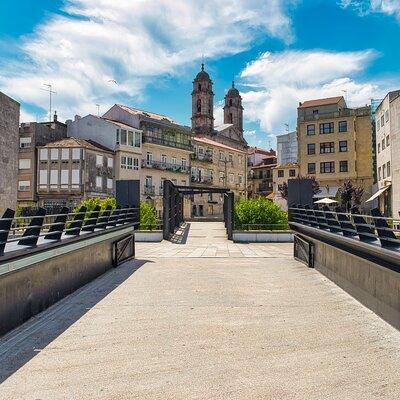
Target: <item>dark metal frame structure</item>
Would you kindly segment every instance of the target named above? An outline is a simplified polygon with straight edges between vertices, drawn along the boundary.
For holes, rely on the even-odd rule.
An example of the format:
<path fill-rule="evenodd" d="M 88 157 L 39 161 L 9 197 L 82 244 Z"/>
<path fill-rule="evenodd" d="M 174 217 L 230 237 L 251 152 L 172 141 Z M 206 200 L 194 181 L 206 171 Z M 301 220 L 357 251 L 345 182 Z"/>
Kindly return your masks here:
<path fill-rule="evenodd" d="M 224 195 L 224 212 L 225 226 L 227 230 L 228 239 L 232 239 L 233 225 L 234 194 L 228 189 L 221 188 L 203 187 L 200 188 L 196 187 L 175 185 L 169 180 L 165 180 L 163 186 L 163 238 L 167 240 L 184 221 L 183 200 L 184 196 L 199 194 L 217 193 Z"/>

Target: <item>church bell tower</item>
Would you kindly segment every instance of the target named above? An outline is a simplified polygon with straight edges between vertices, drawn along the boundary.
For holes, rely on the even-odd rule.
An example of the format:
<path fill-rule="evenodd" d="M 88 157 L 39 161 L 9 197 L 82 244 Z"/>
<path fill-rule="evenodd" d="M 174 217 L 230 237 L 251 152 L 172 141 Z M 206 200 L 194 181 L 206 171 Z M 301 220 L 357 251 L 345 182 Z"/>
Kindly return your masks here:
<path fill-rule="evenodd" d="M 212 135 L 214 128 L 213 103 L 214 92 L 213 94 L 212 87 L 213 83 L 208 73 L 204 69 L 204 62 L 201 65 L 201 71 L 198 73 L 193 82 L 192 101 L 192 116 L 191 118 L 193 131 L 197 134 Z"/>
<path fill-rule="evenodd" d="M 224 124 L 233 124 L 236 129 L 240 131 L 241 135 L 243 132 L 243 114 L 242 99 L 238 90 L 236 89 L 233 80 L 232 85 L 225 97 L 225 104 L 223 109 L 224 111 Z"/>

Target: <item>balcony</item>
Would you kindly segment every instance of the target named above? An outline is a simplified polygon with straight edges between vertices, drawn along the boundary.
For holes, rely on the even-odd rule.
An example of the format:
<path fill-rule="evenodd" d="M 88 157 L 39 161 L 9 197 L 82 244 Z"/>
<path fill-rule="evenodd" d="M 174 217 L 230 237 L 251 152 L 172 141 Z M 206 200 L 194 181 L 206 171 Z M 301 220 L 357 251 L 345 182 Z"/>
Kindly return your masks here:
<path fill-rule="evenodd" d="M 189 167 L 176 164 L 167 163 L 156 161 L 154 161 L 142 160 L 142 165 L 141 163 L 142 168 L 152 168 L 160 170 L 173 172 L 178 173 L 182 173 L 186 174 L 189 173 Z"/>
<path fill-rule="evenodd" d="M 201 184 L 212 184 L 213 182 L 213 177 L 200 177 L 193 176 L 191 177 L 191 181 L 192 183 Z"/>
<path fill-rule="evenodd" d="M 193 147 L 190 142 L 189 140 L 189 143 L 185 143 L 177 141 L 173 141 L 163 138 L 148 135 L 148 134 L 144 133 L 142 139 L 144 144 L 145 143 L 150 143 L 179 149 L 189 151 L 193 151 Z"/>
<path fill-rule="evenodd" d="M 145 185 L 144 188 L 144 193 L 145 195 L 149 195 L 154 196 L 155 194 L 155 186 L 153 185 Z"/>
<path fill-rule="evenodd" d="M 213 161 L 213 156 L 212 152 L 209 153 L 207 152 L 203 154 L 195 154 L 197 153 L 191 154 L 191 159 L 194 160 L 206 162 L 212 163 Z"/>

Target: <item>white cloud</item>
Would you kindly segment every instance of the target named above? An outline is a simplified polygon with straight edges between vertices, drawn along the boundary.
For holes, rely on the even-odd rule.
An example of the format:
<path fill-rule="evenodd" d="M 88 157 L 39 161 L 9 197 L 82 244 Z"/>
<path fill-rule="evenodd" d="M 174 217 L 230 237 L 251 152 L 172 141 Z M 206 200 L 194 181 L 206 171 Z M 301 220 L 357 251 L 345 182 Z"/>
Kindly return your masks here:
<path fill-rule="evenodd" d="M 396 18 L 400 20 L 400 4 L 399 0 L 341 0 L 339 4 L 344 8 L 350 7 L 354 9 L 361 15 L 365 15 L 372 12 L 382 13 L 395 16 Z"/>
<path fill-rule="evenodd" d="M 141 100 L 146 86 L 160 75 L 178 75 L 192 62 L 200 59 L 203 53 L 206 58 L 215 58 L 244 51 L 266 35 L 278 38 L 287 43 L 292 40 L 291 22 L 284 9 L 289 5 L 295 4 L 297 0 L 232 0 L 228 6 L 224 0 L 205 0 L 201 2 L 190 0 L 155 0 L 150 2 L 146 0 L 65 0 L 65 15 L 53 15 L 48 22 L 38 27 L 33 35 L 27 37 L 20 47 L 24 62 L 3 63 L 2 68 L 7 71 L 0 78 L 0 86 L 4 91 L 22 101 L 46 109 L 48 100 L 45 92 L 39 90 L 43 83 L 51 82 L 57 92 L 54 101 L 61 117 L 79 113 L 96 112 L 95 103 L 110 104 L 122 98 L 134 98 L 136 103 Z M 118 85 L 108 82 L 114 78 Z"/>
<path fill-rule="evenodd" d="M 256 136 L 256 130 L 245 130 L 244 132 L 244 136 L 247 137 L 251 137 Z"/>
<path fill-rule="evenodd" d="M 296 51 L 289 51 L 281 53 L 266 53 L 247 65 L 241 74 L 244 85 L 250 90 L 241 92 L 247 120 L 260 123 L 260 127 L 264 132 L 278 134 L 285 133 L 285 124 L 289 123 L 289 129 L 294 130 L 296 126 L 296 116 L 298 103 L 307 100 L 342 95 L 347 97 L 349 106 L 359 106 L 369 103 L 371 98 L 380 98 L 389 88 L 387 82 L 379 82 L 359 81 L 353 76 L 362 72 L 366 67 L 376 56 L 375 52 L 368 50 L 356 52 Z"/>
<path fill-rule="evenodd" d="M 224 100 L 220 100 L 222 101 L 218 101 L 214 106 L 214 126 L 218 126 L 223 124 L 224 118 L 223 105 L 224 107 Z"/>

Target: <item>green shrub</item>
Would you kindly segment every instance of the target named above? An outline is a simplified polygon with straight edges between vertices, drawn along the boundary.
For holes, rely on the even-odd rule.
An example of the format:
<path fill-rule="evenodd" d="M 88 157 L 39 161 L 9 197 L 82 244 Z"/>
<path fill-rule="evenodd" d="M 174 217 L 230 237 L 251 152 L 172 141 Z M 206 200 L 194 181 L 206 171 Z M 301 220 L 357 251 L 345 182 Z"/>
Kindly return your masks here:
<path fill-rule="evenodd" d="M 256 230 L 258 229 L 263 230 L 283 230 L 288 229 L 288 219 L 287 212 L 283 210 L 280 206 L 262 197 L 255 198 L 238 200 L 235 204 L 234 215 L 235 229 Z"/>
<path fill-rule="evenodd" d="M 160 224 L 160 220 L 157 216 L 154 207 L 150 205 L 151 204 L 145 202 L 141 202 L 140 205 L 140 224 L 139 229 L 142 230 L 156 230 L 158 229 Z"/>
<path fill-rule="evenodd" d="M 111 197 L 104 198 L 104 199 L 99 198 L 95 197 L 97 198 L 88 198 L 77 205 L 73 210 L 73 212 L 78 212 L 81 207 L 85 206 L 87 210 L 87 214 L 94 210 L 95 207 L 99 205 L 100 206 L 102 211 L 105 210 L 108 205 L 111 205 L 112 209 L 116 209 L 116 202 L 115 198 Z"/>

